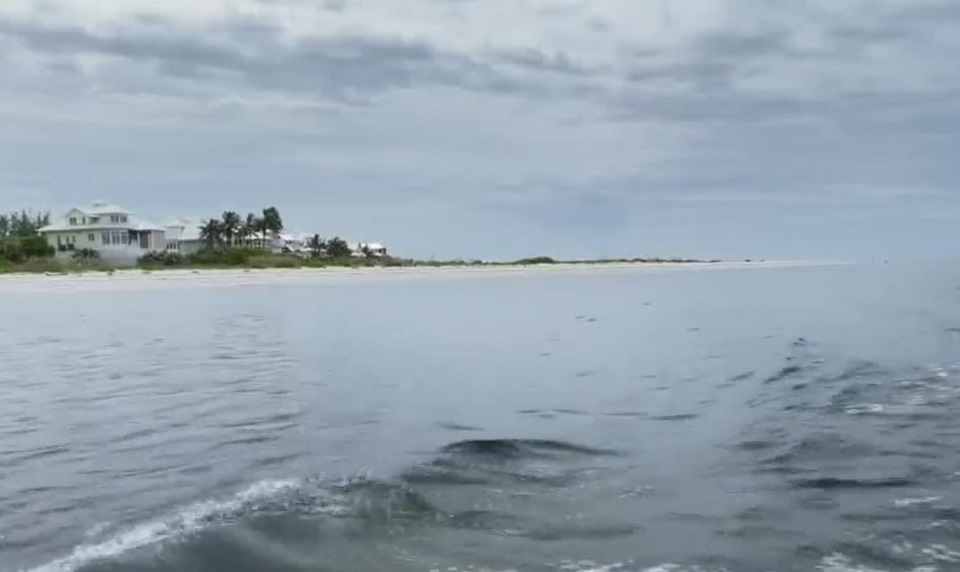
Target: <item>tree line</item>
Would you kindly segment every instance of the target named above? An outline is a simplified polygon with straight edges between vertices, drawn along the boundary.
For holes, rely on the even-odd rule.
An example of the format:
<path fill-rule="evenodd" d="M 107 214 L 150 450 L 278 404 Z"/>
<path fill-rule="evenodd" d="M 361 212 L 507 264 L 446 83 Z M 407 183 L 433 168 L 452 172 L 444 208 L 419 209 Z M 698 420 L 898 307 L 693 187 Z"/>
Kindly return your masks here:
<path fill-rule="evenodd" d="M 284 228 L 282 216 L 274 206 L 262 209 L 260 216 L 250 212 L 244 219 L 236 211 L 226 211 L 218 218 L 206 219 L 199 228 L 201 239 L 209 250 L 219 250 L 246 246 L 251 238 L 262 238 L 262 248 L 266 249 L 268 235 L 278 235 Z M 308 240 L 306 244 L 314 258 L 331 258 L 336 259 L 349 258 L 352 254 L 352 250 L 346 241 L 338 237 L 327 239 L 315 235 Z M 363 252 L 368 257 L 374 256 L 364 245 Z"/>
<path fill-rule="evenodd" d="M 268 234 L 279 234 L 283 229 L 283 220 L 277 208 L 271 206 L 263 209 L 260 216 L 250 212 L 244 220 L 236 211 L 225 211 L 220 218 L 207 219 L 199 228 L 201 240 L 205 241 L 209 248 L 241 246 L 253 237 L 260 236 L 265 249 Z"/>
<path fill-rule="evenodd" d="M 54 249 L 49 246 L 45 238 L 39 234 L 39 229 L 50 224 L 50 213 L 30 213 L 26 211 L 20 211 L 7 214 L 0 214 L 0 264 L 7 263 L 21 263 L 31 258 L 46 258 L 54 256 Z"/>

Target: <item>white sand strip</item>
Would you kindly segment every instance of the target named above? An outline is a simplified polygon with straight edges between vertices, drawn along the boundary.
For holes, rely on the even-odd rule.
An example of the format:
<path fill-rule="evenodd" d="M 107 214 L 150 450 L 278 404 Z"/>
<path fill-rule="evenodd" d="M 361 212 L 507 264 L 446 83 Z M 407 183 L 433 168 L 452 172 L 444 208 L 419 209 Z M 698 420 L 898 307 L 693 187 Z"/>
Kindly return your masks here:
<path fill-rule="evenodd" d="M 845 264 L 841 262 L 823 261 L 766 261 L 760 262 L 674 263 L 628 263 L 560 264 L 521 266 L 471 266 L 384 268 L 345 268 L 339 267 L 287 269 L 173 270 L 142 271 L 138 269 L 120 270 L 110 274 L 97 272 L 57 275 L 35 274 L 0 275 L 0 294 L 97 291 L 136 290 L 213 287 L 219 288 L 264 285 L 309 284 L 420 279 L 461 279 L 471 277 L 493 277 L 546 274 L 679 272 L 755 269 L 793 268 Z"/>

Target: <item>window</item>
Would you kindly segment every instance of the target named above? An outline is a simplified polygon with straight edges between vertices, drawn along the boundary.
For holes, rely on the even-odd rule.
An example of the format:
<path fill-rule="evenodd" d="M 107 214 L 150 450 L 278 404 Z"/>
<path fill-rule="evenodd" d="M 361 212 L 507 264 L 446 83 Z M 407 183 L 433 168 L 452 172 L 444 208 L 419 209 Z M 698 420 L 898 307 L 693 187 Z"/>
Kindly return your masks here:
<path fill-rule="evenodd" d="M 113 223 L 124 223 L 128 222 L 128 218 L 127 215 L 122 215 L 116 214 L 114 215 L 110 215 L 110 221 Z"/>
<path fill-rule="evenodd" d="M 69 220 L 69 224 L 72 225 L 76 225 L 77 223 L 77 218 L 75 217 L 70 217 Z"/>
<path fill-rule="evenodd" d="M 102 232 L 101 236 L 102 244 L 107 245 L 117 246 L 124 245 L 128 245 L 131 243 L 129 231 L 124 230 L 111 230 Z"/>
<path fill-rule="evenodd" d="M 90 224 L 95 224 L 99 223 L 99 217 L 90 217 L 88 220 Z"/>
<path fill-rule="evenodd" d="M 120 220 L 121 218 L 120 222 L 125 223 L 129 222 L 128 221 L 128 217 L 125 215 L 121 215 Z"/>
<path fill-rule="evenodd" d="M 95 242 L 96 238 L 95 234 L 91 233 L 88 236 L 88 242 L 93 243 Z"/>

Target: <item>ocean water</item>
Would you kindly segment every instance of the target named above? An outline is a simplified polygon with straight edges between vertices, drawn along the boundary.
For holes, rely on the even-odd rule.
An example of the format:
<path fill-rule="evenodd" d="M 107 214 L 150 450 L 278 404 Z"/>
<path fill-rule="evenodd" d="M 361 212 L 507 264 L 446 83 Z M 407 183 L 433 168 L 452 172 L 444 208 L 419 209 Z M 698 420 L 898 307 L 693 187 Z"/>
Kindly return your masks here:
<path fill-rule="evenodd" d="M 922 572 L 960 570 L 960 266 L 892 265 L 696 271 L 619 269 L 475 274 L 437 273 L 404 278 L 318 277 L 287 283 L 168 288 L 149 276 L 137 287 L 100 288 L 50 287 L 58 277 L 0 290 L 0 572 L 366 572 L 391 571 Z"/>

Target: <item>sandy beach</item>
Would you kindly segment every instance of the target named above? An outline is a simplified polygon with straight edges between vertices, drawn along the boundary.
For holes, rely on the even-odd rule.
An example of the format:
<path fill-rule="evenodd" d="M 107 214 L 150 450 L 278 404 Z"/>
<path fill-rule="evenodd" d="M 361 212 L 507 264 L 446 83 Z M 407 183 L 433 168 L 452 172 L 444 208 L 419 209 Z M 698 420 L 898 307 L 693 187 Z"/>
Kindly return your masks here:
<path fill-rule="evenodd" d="M 712 272 L 710 271 L 792 268 L 849 264 L 835 261 L 783 261 L 690 263 L 613 263 L 577 264 L 569 263 L 523 266 L 468 266 L 389 268 L 343 268 L 339 267 L 287 269 L 181 269 L 146 271 L 138 269 L 118 270 L 111 274 L 99 272 L 75 274 L 13 274 L 0 276 L 0 294 L 19 292 L 64 292 L 167 289 L 176 288 L 223 288 L 262 285 L 278 285 L 357 281 L 415 280 L 420 279 L 463 279 L 522 275 L 588 273 Z"/>

